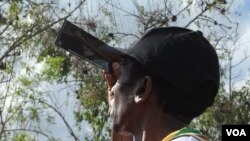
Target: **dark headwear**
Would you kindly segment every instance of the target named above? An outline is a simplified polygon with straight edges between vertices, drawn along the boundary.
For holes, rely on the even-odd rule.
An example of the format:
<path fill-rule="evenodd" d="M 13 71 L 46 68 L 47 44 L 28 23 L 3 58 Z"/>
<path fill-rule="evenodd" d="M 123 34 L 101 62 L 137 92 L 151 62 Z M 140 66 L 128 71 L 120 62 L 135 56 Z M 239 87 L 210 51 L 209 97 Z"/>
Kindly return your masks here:
<path fill-rule="evenodd" d="M 193 102 L 195 102 L 196 97 L 200 97 L 196 101 L 201 104 L 204 103 L 206 107 L 210 106 L 213 102 L 219 87 L 219 67 L 218 58 L 216 53 L 214 49 L 209 42 L 205 39 L 200 31 L 195 32 L 188 29 L 181 28 L 177 27 L 170 27 L 166 28 L 155 28 L 151 30 L 144 34 L 140 40 L 130 48 L 129 52 L 129 56 L 135 59 L 147 69 L 148 73 L 157 78 L 167 85 L 170 85 L 178 90 L 182 94 L 169 97 L 177 97 L 172 99 L 175 100 L 183 99 L 179 101 L 182 106 L 189 106 Z M 205 93 L 206 90 L 198 91 L 200 92 L 204 91 L 204 93 L 194 94 L 194 89 L 198 89 L 199 84 L 204 83 L 204 82 L 210 86 L 202 88 L 214 89 L 209 93 Z M 174 110 L 186 111 L 184 109 L 178 108 Z M 200 112 L 204 111 L 204 107 L 197 113 L 196 117 Z M 174 101 L 171 102 L 174 104 L 179 104 Z M 194 107 L 194 111 L 198 109 Z M 199 106 L 194 104 L 193 106 Z"/>

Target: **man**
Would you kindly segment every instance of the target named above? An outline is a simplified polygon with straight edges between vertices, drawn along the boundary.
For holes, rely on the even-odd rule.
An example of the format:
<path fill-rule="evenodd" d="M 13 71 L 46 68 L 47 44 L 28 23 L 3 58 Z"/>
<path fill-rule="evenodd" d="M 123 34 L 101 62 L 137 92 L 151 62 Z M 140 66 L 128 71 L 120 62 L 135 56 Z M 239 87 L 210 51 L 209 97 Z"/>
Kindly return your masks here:
<path fill-rule="evenodd" d="M 195 32 L 187 29 L 175 27 L 167 28 L 154 28 L 143 35 L 139 41 L 130 48 L 127 54 L 121 62 L 115 62 L 112 64 L 113 70 L 112 74 L 105 73 L 105 77 L 109 85 L 109 92 L 110 114 L 113 121 L 113 130 L 114 132 L 113 141 L 133 141 L 128 135 L 132 135 L 136 141 L 197 141 L 208 140 L 197 131 L 192 129 L 184 128 L 190 123 L 192 119 L 198 116 L 204 112 L 206 108 L 212 105 L 219 87 L 219 66 L 217 54 L 213 48 L 203 36 L 201 32 Z"/>

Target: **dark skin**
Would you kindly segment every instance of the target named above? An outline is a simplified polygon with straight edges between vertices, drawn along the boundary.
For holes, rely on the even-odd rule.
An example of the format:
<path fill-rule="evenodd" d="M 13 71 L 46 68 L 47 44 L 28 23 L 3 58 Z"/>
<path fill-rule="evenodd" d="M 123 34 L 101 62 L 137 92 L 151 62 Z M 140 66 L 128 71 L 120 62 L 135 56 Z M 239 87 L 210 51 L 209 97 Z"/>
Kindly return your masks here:
<path fill-rule="evenodd" d="M 132 141 L 131 135 L 135 136 L 136 141 L 161 141 L 165 137 L 172 132 L 177 130 L 185 126 L 185 123 L 162 111 L 162 109 L 158 103 L 155 92 L 153 88 L 152 80 L 150 76 L 144 76 L 137 80 L 133 80 L 132 75 L 130 69 L 135 69 L 128 64 L 126 65 L 115 62 L 112 64 L 113 74 L 110 74 L 104 71 L 104 75 L 109 87 L 108 90 L 108 99 L 110 107 L 111 117 L 113 120 L 113 134 L 112 141 Z"/>

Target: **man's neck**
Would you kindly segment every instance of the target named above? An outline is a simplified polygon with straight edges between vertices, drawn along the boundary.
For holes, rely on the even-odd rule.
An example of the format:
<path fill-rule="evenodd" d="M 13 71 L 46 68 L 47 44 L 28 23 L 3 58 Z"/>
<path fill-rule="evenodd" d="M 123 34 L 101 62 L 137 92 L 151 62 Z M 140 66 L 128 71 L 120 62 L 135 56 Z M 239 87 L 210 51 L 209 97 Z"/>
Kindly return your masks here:
<path fill-rule="evenodd" d="M 144 114 L 146 117 L 142 124 L 143 126 L 142 125 L 141 129 L 137 130 L 134 135 L 135 135 L 136 141 L 162 141 L 162 139 L 172 132 L 182 128 L 186 125 L 181 121 L 177 119 L 170 115 L 166 114 L 162 111 L 159 111 L 159 108 L 160 107 L 151 107 L 154 108 L 146 111 L 148 112 Z M 154 109 L 155 108 L 158 108 L 158 109 Z"/>

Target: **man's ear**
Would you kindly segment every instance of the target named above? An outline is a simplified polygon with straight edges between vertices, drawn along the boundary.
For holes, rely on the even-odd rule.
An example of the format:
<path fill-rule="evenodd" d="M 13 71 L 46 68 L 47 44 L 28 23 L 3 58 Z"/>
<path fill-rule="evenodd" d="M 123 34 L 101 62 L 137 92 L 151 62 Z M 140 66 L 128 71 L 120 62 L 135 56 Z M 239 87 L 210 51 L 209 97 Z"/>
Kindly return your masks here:
<path fill-rule="evenodd" d="M 138 81 L 136 85 L 136 92 L 135 99 L 135 103 L 140 103 L 146 100 L 152 91 L 152 80 L 149 76 L 145 76 L 143 79 Z"/>

